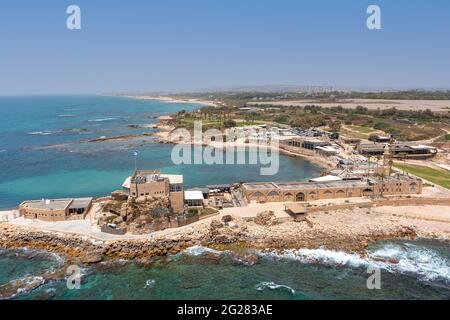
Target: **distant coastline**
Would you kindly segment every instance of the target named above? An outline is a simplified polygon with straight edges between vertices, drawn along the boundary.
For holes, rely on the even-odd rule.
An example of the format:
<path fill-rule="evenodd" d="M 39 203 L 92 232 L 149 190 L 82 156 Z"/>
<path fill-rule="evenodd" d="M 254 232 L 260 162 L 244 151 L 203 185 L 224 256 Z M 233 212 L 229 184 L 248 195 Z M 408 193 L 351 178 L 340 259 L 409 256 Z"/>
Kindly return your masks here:
<path fill-rule="evenodd" d="M 277 151 L 281 154 L 290 157 L 294 157 L 303 159 L 308 161 L 324 169 L 328 170 L 334 167 L 336 165 L 324 157 L 319 157 L 310 155 L 303 153 L 295 153 L 284 149 L 279 147 L 275 147 L 269 144 L 269 145 L 264 146 Z M 171 133 L 178 128 L 174 126 L 166 125 L 160 122 L 153 127 L 158 131 L 152 134 L 160 143 L 169 144 L 183 144 L 183 142 L 176 142 L 171 139 Z M 258 147 L 258 144 L 252 143 L 244 143 L 236 141 L 234 142 L 219 143 L 213 142 L 204 142 L 200 143 L 204 146 L 208 146 L 217 149 L 222 149 L 227 147 L 234 148 L 243 148 Z M 193 146 L 199 144 L 192 141 L 187 143 Z"/>
<path fill-rule="evenodd" d="M 217 103 L 207 100 L 201 99 L 187 99 L 175 98 L 168 96 L 163 96 L 141 95 L 124 95 L 121 97 L 132 98 L 130 99 L 148 100 L 152 100 L 161 101 L 169 103 L 193 104 L 198 104 L 206 106 L 215 107 L 219 106 L 218 105 Z"/>

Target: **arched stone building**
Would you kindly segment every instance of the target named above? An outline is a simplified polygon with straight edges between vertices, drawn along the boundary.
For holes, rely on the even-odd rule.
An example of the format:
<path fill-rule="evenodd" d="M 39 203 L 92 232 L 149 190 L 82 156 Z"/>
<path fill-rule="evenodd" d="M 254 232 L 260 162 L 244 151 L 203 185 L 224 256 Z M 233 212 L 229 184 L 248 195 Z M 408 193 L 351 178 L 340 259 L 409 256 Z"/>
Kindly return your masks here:
<path fill-rule="evenodd" d="M 298 202 L 330 199 L 377 196 L 384 195 L 397 195 L 420 194 L 422 191 L 422 180 L 405 175 L 398 175 L 389 177 L 383 179 L 375 178 L 360 180 L 353 180 L 335 181 L 323 183 L 311 182 L 289 182 L 277 183 L 273 182 L 267 183 L 244 183 L 241 187 L 243 194 L 249 203 L 282 202 Z"/>

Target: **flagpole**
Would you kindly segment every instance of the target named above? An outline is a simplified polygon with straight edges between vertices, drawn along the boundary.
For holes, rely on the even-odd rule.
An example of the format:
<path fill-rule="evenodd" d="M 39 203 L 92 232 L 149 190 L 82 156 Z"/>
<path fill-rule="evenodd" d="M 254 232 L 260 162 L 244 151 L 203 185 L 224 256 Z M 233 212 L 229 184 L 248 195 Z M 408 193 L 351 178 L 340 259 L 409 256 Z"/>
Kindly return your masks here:
<path fill-rule="evenodd" d="M 137 161 L 138 151 L 134 151 L 133 153 L 134 157 L 134 161 L 135 173 L 137 170 Z"/>
<path fill-rule="evenodd" d="M 136 197 L 139 197 L 138 184 L 138 182 L 136 178 L 137 166 L 137 160 L 138 152 L 136 149 L 133 153 L 134 157 L 135 171 L 133 175 L 135 177 L 136 189 Z"/>

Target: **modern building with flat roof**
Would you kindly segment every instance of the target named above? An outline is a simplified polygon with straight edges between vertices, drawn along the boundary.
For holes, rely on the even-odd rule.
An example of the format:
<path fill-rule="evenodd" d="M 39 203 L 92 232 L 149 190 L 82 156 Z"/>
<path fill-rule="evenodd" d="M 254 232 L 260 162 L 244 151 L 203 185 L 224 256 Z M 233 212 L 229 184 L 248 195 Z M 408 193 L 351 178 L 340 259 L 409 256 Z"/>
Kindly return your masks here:
<path fill-rule="evenodd" d="M 311 150 L 315 150 L 318 147 L 323 147 L 330 146 L 330 142 L 314 137 L 303 137 L 298 136 L 294 137 L 289 137 L 285 139 L 280 139 L 280 145 L 282 146 L 298 148 L 302 148 Z"/>
<path fill-rule="evenodd" d="M 256 183 L 244 183 L 241 187 L 242 193 L 249 203 L 282 202 L 298 202 L 330 199 L 379 196 L 384 195 L 399 195 L 420 194 L 422 191 L 422 180 L 405 175 L 398 175 L 384 178 L 375 178 L 355 180 L 330 181 L 322 182 L 278 182 Z"/>
<path fill-rule="evenodd" d="M 410 143 L 395 143 L 392 148 L 393 156 L 395 158 L 400 158 L 404 155 L 408 159 L 427 159 L 433 157 L 437 154 L 437 149 L 433 147 L 429 146 L 421 145 Z M 366 156 L 381 156 L 384 152 L 387 144 L 379 143 L 373 143 L 371 144 L 360 144 L 356 146 L 356 151 L 360 154 Z"/>
<path fill-rule="evenodd" d="M 204 197 L 202 191 L 198 190 L 188 190 L 186 191 L 185 192 L 185 204 L 189 207 L 203 207 L 204 203 Z"/>
<path fill-rule="evenodd" d="M 77 220 L 84 219 L 92 205 L 92 198 L 73 198 L 69 199 L 46 199 L 22 202 L 19 206 L 19 213 L 28 219 L 36 219 L 44 221 L 54 221 Z"/>

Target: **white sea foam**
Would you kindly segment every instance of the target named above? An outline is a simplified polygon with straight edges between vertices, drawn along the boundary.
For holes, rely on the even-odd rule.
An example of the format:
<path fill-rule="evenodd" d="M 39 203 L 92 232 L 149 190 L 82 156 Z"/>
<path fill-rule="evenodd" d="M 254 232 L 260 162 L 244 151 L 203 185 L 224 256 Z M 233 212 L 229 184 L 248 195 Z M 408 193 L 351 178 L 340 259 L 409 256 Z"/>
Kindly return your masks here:
<path fill-rule="evenodd" d="M 450 261 L 442 256 L 437 252 L 431 249 L 408 243 L 402 246 L 395 244 L 387 244 L 381 248 L 374 251 L 369 254 L 369 259 L 373 259 L 382 258 L 388 260 L 395 260 L 399 263 L 378 262 L 379 266 L 391 272 L 398 272 L 406 274 L 413 274 L 418 275 L 422 280 L 430 281 L 442 279 L 450 283 Z"/>
<path fill-rule="evenodd" d="M 263 253 L 261 255 L 267 258 L 280 259 L 286 259 L 295 260 L 300 262 L 309 264 L 314 263 L 318 263 L 330 265 L 345 265 L 353 267 L 365 266 L 368 265 L 368 261 L 356 254 L 351 254 L 343 252 L 333 251 L 325 249 L 291 249 L 287 250 L 283 250 L 282 252 L 277 252 L 275 251 Z"/>
<path fill-rule="evenodd" d="M 206 247 L 200 246 L 194 246 L 184 250 L 183 253 L 194 256 L 199 256 L 205 253 L 207 253 L 219 255 L 223 254 L 223 252 L 212 249 Z"/>
<path fill-rule="evenodd" d="M 145 284 L 144 288 L 153 288 L 156 282 L 154 282 L 156 281 L 152 279 L 148 279 Z"/>
<path fill-rule="evenodd" d="M 71 114 L 60 114 L 62 115 L 58 115 L 58 117 L 74 117 L 77 115 Z"/>
<path fill-rule="evenodd" d="M 44 291 L 49 294 L 54 293 L 56 292 L 56 288 L 49 288 Z"/>
<path fill-rule="evenodd" d="M 312 264 L 314 263 L 335 266 L 361 267 L 366 268 L 370 266 L 377 267 L 392 273 L 408 274 L 413 275 L 424 281 L 431 281 L 440 279 L 450 283 L 450 261 L 435 251 L 431 249 L 412 244 L 390 244 L 386 244 L 372 252 L 368 252 L 366 257 L 362 257 L 356 254 L 334 251 L 323 249 L 292 249 L 279 252 L 274 251 L 270 252 L 261 253 L 261 256 L 272 259 L 284 259 L 295 260 L 307 264 Z"/>
<path fill-rule="evenodd" d="M 26 134 L 33 135 L 39 135 L 43 136 L 48 135 L 52 135 L 53 133 L 53 132 L 49 130 L 46 130 L 42 131 L 37 131 L 29 132 Z"/>
<path fill-rule="evenodd" d="M 97 119 L 93 119 L 87 121 L 89 122 L 103 122 L 108 121 L 117 120 L 117 118 L 101 118 Z"/>
<path fill-rule="evenodd" d="M 284 285 L 277 284 L 273 282 L 263 282 L 256 285 L 256 290 L 260 291 L 264 291 L 266 289 L 274 290 L 281 289 L 287 290 L 293 295 L 295 294 L 295 290 L 288 286 Z"/>
<path fill-rule="evenodd" d="M 17 279 L 12 280 L 7 284 L 1 287 L 0 289 L 7 287 L 11 287 L 15 289 L 15 293 L 9 296 L 3 296 L 1 293 L 2 290 L 0 290 L 0 299 L 10 299 L 15 297 L 19 295 L 26 294 L 39 287 L 45 283 L 44 277 L 39 276 L 24 276 L 24 277 Z"/>

